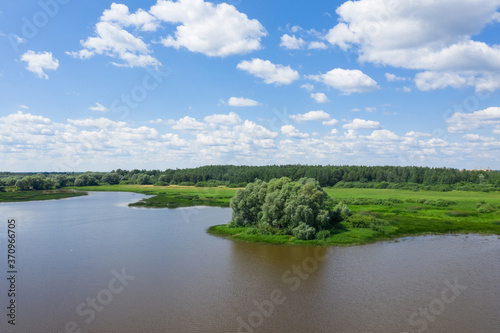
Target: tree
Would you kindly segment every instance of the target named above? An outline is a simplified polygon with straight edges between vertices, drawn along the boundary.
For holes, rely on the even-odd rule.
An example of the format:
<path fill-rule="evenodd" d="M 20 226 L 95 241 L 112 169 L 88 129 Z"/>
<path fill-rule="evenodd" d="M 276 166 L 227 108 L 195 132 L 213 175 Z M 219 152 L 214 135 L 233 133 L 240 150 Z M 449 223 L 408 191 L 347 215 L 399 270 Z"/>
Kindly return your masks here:
<path fill-rule="evenodd" d="M 288 234 L 293 235 L 299 239 L 313 239 L 316 232 L 329 229 L 338 221 L 330 210 L 331 200 L 324 190 L 320 187 L 317 181 L 311 178 L 303 178 L 293 183 L 290 178 L 283 177 L 279 179 L 273 179 L 266 183 L 261 180 L 248 184 L 246 188 L 237 191 L 230 204 L 233 211 L 232 218 L 229 224 L 233 226 L 240 226 L 279 230 Z"/>
<path fill-rule="evenodd" d="M 120 184 L 120 175 L 117 173 L 107 173 L 105 174 L 104 174 L 101 180 L 103 180 L 101 181 L 107 183 L 110 185 Z"/>
<path fill-rule="evenodd" d="M 16 188 L 22 191 L 24 191 L 29 190 L 29 186 L 27 180 L 23 178 L 18 180 L 17 180 L 15 184 Z"/>

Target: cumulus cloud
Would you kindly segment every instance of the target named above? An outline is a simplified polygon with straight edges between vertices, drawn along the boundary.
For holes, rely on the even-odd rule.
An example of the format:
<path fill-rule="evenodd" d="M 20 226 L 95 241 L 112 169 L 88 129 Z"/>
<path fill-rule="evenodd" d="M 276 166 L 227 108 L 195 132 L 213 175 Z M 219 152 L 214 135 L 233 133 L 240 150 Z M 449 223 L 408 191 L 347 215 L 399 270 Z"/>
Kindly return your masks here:
<path fill-rule="evenodd" d="M 318 49 L 323 50 L 321 49 L 326 49 L 328 48 L 326 44 L 324 42 L 314 41 L 309 43 L 308 48 L 310 50 L 314 49 Z"/>
<path fill-rule="evenodd" d="M 137 33 L 133 34 L 124 28 L 130 27 L 144 31 L 151 31 L 156 30 L 158 24 L 155 18 L 140 8 L 133 14 L 130 13 L 128 7 L 122 4 L 113 3 L 109 9 L 104 11 L 99 21 L 95 26 L 95 36 L 81 41 L 83 49 L 79 51 L 66 52 L 67 54 L 80 59 L 87 59 L 92 57 L 97 54 L 119 59 L 123 62 L 112 62 L 113 65 L 121 67 L 146 67 L 150 66 L 155 67 L 161 66 L 161 64 L 157 59 L 150 55 L 149 47 Z"/>
<path fill-rule="evenodd" d="M 234 125 L 241 123 L 242 121 L 239 116 L 235 113 L 231 111 L 228 115 L 220 114 L 216 114 L 209 116 L 205 117 L 204 120 L 205 122 L 213 124 Z"/>
<path fill-rule="evenodd" d="M 38 77 L 47 79 L 49 78 L 45 71 L 46 70 L 56 70 L 59 66 L 59 60 L 54 58 L 51 52 L 44 52 L 36 53 L 31 50 L 29 50 L 21 56 L 21 60 L 27 63 L 27 69 L 32 72 L 38 75 Z"/>
<path fill-rule="evenodd" d="M 455 142 L 433 137 L 431 134 L 412 131 L 400 135 L 389 129 L 381 129 L 378 122 L 356 119 L 345 125 L 346 133 L 339 133 L 338 129 L 325 128 L 323 133 L 304 134 L 292 125 L 285 125 L 280 128 L 281 137 L 267 127 L 249 120 L 243 120 L 235 113 L 210 115 L 201 120 L 189 117 L 170 122 L 176 129 L 157 125 L 165 122 L 161 119 L 152 121 L 153 126 L 160 126 L 161 130 L 146 126 L 138 126 L 122 121 L 116 121 L 105 118 L 69 119 L 62 122 L 55 122 L 45 117 L 20 111 L 0 118 L 0 157 L 7 163 L 2 165 L 8 169 L 31 168 L 29 161 L 37 160 L 35 170 L 82 171 L 104 166 L 110 169 L 119 167 L 134 168 L 150 168 L 175 167 L 181 163 L 185 166 L 194 166 L 204 164 L 264 164 L 271 159 L 281 164 L 302 163 L 306 157 L 308 163 L 327 164 L 333 160 L 341 164 L 415 164 L 431 166 L 441 166 L 446 165 L 472 168 L 479 162 L 488 163 L 497 159 L 500 145 L 494 136 L 486 136 L 476 133 L 466 133 Z M 483 113 L 467 113 L 466 121 L 473 121 L 474 127 L 498 129 L 499 115 L 493 110 Z M 355 131 L 362 128 L 373 128 L 369 135 L 362 135 Z"/>
<path fill-rule="evenodd" d="M 397 75 L 390 73 L 385 73 L 385 78 L 386 76 L 387 81 L 391 82 L 400 81 L 406 81 L 406 78 L 404 77 L 398 77 Z"/>
<path fill-rule="evenodd" d="M 297 129 L 292 125 L 284 125 L 283 127 L 282 125 L 281 131 L 285 136 L 295 138 L 307 138 L 309 135 L 305 133 L 300 133 L 298 129 Z"/>
<path fill-rule="evenodd" d="M 455 113 L 448 119 L 446 121 L 448 125 L 448 131 L 454 133 L 460 133 L 466 131 L 479 129 L 492 128 L 496 131 L 496 130 L 500 129 L 500 107 L 491 107 L 486 109 L 469 113 Z"/>
<path fill-rule="evenodd" d="M 377 121 L 366 120 L 357 118 L 353 120 L 350 123 L 343 125 L 343 128 L 350 130 L 369 129 L 373 129 L 380 128 L 381 124 Z"/>
<path fill-rule="evenodd" d="M 200 130 L 205 129 L 206 126 L 207 125 L 198 121 L 194 118 L 187 116 L 185 116 L 174 123 L 172 126 L 173 129 L 184 131 L 196 130 Z"/>
<path fill-rule="evenodd" d="M 347 1 L 337 9 L 340 22 L 329 31 L 325 38 L 331 43 L 345 50 L 354 47 L 359 48 L 359 61 L 377 64 L 457 75 L 473 75 L 476 79 L 474 84 L 477 91 L 496 89 L 500 88 L 500 46 L 472 40 L 472 36 L 479 34 L 485 26 L 497 20 L 500 0 L 484 0 L 470 1 L 436 0 L 399 2 L 395 5 L 388 5 L 385 0 L 362 0 L 358 1 Z M 495 82 L 482 86 L 479 81 L 487 77 Z M 440 88 L 442 84 L 430 84 L 424 86 L 430 89 L 434 87 Z"/>
<path fill-rule="evenodd" d="M 231 97 L 227 102 L 227 103 L 229 106 L 240 107 L 250 107 L 262 105 L 260 103 L 254 100 L 246 98 L 238 97 Z"/>
<path fill-rule="evenodd" d="M 310 84 L 311 83 L 308 83 L 301 85 L 301 88 L 306 89 L 304 90 L 310 91 L 314 90 L 314 85 Z"/>
<path fill-rule="evenodd" d="M 174 34 L 162 39 L 161 43 L 165 46 L 178 49 L 183 47 L 193 52 L 203 53 L 208 56 L 216 56 L 223 57 L 235 54 L 245 54 L 261 48 L 260 39 L 268 34 L 259 21 L 255 19 L 249 19 L 246 14 L 240 12 L 233 6 L 226 3 L 215 4 L 201 0 L 188 0 L 170 1 L 160 0 L 151 8 L 150 13 L 163 22 L 178 24 Z"/>
<path fill-rule="evenodd" d="M 238 11 L 234 6 L 224 3 L 217 5 L 201 0 L 186 0 L 172 1 L 160 0 L 147 11 L 142 8 L 131 14 L 127 5 L 112 3 L 110 9 L 105 10 L 95 26 L 95 35 L 80 42 L 84 49 L 65 53 L 79 59 L 89 59 L 97 54 L 119 59 L 120 63 L 113 60 L 112 64 L 122 67 L 161 67 L 161 62 L 151 55 L 149 45 L 145 42 L 144 33 L 158 30 L 164 24 L 177 24 L 175 33 L 159 40 L 162 45 L 178 49 L 182 47 L 194 52 L 202 53 L 208 56 L 218 56 L 223 57 L 235 54 L 244 54 L 261 48 L 260 39 L 268 34 L 262 25 L 256 19 L 249 19 L 245 14 Z"/>
<path fill-rule="evenodd" d="M 334 119 L 329 119 L 331 120 L 326 120 L 322 122 L 323 125 L 332 126 L 336 125 L 338 124 L 338 120 Z"/>
<path fill-rule="evenodd" d="M 292 83 L 300 78 L 299 73 L 291 68 L 290 66 L 276 65 L 268 60 L 264 60 L 255 58 L 250 61 L 244 61 L 240 62 L 237 66 L 238 69 L 246 71 L 255 76 L 264 79 L 264 82 L 268 84 L 287 85 Z"/>
<path fill-rule="evenodd" d="M 312 93 L 311 96 L 316 102 L 321 103 L 326 103 L 330 102 L 330 101 L 326 95 L 327 94 L 321 93 Z"/>
<path fill-rule="evenodd" d="M 348 70 L 337 68 L 324 74 L 307 76 L 311 79 L 325 84 L 341 91 L 345 95 L 349 95 L 353 93 L 364 93 L 378 90 L 379 88 L 375 80 L 374 80 L 359 70 Z"/>
<path fill-rule="evenodd" d="M 109 109 L 101 104 L 96 102 L 95 106 L 89 107 L 90 110 L 94 111 L 105 112 L 109 111 Z"/>
<path fill-rule="evenodd" d="M 291 115 L 290 118 L 299 123 L 301 122 L 308 121 L 327 121 L 331 118 L 329 114 L 322 110 L 318 110 L 320 111 L 311 111 L 304 114 Z"/>
<path fill-rule="evenodd" d="M 298 38 L 293 35 L 284 34 L 281 38 L 281 41 L 280 46 L 286 49 L 300 49 L 305 45 L 305 41 L 301 38 Z"/>

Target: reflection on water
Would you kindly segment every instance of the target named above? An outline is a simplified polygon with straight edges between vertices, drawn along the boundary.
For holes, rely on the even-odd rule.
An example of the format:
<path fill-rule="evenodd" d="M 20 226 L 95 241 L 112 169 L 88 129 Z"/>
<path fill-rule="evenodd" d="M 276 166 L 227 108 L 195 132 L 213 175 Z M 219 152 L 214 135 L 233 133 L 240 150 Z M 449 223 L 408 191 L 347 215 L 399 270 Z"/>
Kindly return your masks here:
<path fill-rule="evenodd" d="M 14 329 L 4 320 L 0 321 L 0 332 L 104 332 L 420 332 L 496 332 L 500 326 L 500 289 L 498 282 L 500 275 L 500 241 L 497 236 L 428 236 L 347 248 L 328 248 L 281 246 L 235 242 L 206 234 L 206 227 L 228 221 L 231 214 L 229 209 L 200 207 L 177 209 L 132 209 L 123 204 L 144 197 L 138 194 L 122 193 L 92 193 L 88 196 L 59 201 L 0 204 L 1 218 L 16 217 L 18 221 L 19 267 L 18 321 Z M 0 228 L 0 247 L 6 247 L 6 228 Z M 5 304 L 7 297 L 0 293 L 0 303 Z M 6 258 L 1 257 L 0 267 L 6 267 Z M 6 290 L 7 282 L 2 281 L 0 290 Z"/>

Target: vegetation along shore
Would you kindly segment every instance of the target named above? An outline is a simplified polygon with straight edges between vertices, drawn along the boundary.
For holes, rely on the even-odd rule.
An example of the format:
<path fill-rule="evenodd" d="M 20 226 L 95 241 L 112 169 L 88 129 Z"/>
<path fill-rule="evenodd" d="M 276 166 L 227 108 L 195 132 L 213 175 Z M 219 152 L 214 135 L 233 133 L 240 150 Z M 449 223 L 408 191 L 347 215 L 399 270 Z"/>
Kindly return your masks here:
<path fill-rule="evenodd" d="M 237 240 L 285 244 L 355 245 L 416 235 L 429 234 L 463 233 L 500 234 L 500 173 L 496 171 L 464 171 L 453 169 L 442 169 L 411 167 L 367 167 L 299 166 L 242 167 L 238 166 L 211 166 L 198 168 L 160 171 L 118 170 L 107 173 L 49 173 L 37 174 L 15 173 L 0 173 L 0 202 L 9 202 L 66 198 L 85 194 L 85 191 L 120 191 L 141 193 L 151 196 L 130 205 L 135 207 L 170 208 L 202 205 L 233 208 L 233 218 L 230 223 L 211 227 L 207 232 Z M 265 193 L 261 193 L 260 203 L 253 202 L 256 213 L 252 223 L 235 222 L 235 204 L 231 204 L 231 199 L 238 197 L 238 190 L 255 187 L 254 179 L 262 179 L 260 184 L 266 183 Z M 292 212 L 289 216 L 302 216 L 294 222 L 286 221 L 277 212 L 284 212 L 287 200 L 291 200 L 287 207 L 303 206 L 302 211 Z M 288 192 L 282 190 L 284 185 L 295 189 Z M 308 192 L 315 201 L 304 197 Z M 309 190 L 301 189 L 308 182 Z M 269 194 L 267 186 L 273 183 Z M 312 205 L 311 211 L 307 210 L 308 204 Z"/>

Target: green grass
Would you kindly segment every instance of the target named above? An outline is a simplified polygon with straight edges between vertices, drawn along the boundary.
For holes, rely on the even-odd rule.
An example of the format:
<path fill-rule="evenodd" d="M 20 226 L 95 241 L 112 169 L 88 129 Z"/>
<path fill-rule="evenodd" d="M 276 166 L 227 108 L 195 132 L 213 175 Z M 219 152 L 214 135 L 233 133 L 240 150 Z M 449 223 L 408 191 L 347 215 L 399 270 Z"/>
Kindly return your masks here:
<path fill-rule="evenodd" d="M 144 199 L 129 205 L 135 207 L 160 208 L 173 208 L 195 206 L 206 206 L 229 207 L 229 201 L 234 195 L 237 189 L 229 188 L 223 186 L 212 188 L 206 188 L 190 186 L 163 186 L 141 185 L 106 185 L 100 186 L 79 187 L 74 189 L 86 191 L 106 191 L 133 192 L 148 195 L 152 195 L 152 197 Z"/>
<path fill-rule="evenodd" d="M 403 202 L 380 205 L 349 205 L 350 209 L 355 213 L 366 211 L 370 212 L 378 218 L 388 221 L 391 226 L 383 227 L 383 232 L 379 232 L 366 228 L 352 228 L 344 222 L 331 230 L 331 236 L 323 240 L 301 241 L 289 236 L 272 236 L 249 233 L 243 228 L 229 228 L 225 225 L 215 226 L 207 231 L 212 234 L 238 240 L 285 244 L 298 244 L 347 246 L 371 243 L 382 240 L 387 240 L 401 237 L 431 234 L 467 233 L 492 234 L 500 235 L 500 192 L 464 192 L 458 191 L 444 192 L 422 191 L 417 192 L 401 190 L 325 188 L 326 192 L 337 201 L 348 198 L 359 198 L 382 199 L 396 198 Z M 435 200 L 442 199 L 456 202 L 455 204 L 445 207 L 417 203 L 418 199 Z M 495 211 L 488 213 L 478 213 L 476 205 L 480 201 L 484 201 L 493 206 Z"/>
<path fill-rule="evenodd" d="M 58 190 L 30 191 L 19 191 L 12 189 L 5 192 L 0 192 L 0 202 L 22 202 L 27 201 L 48 200 L 61 199 L 79 196 L 87 195 L 87 193 L 79 191 L 70 190 L 62 189 Z"/>
<path fill-rule="evenodd" d="M 352 228 L 346 223 L 340 224 L 330 230 L 331 236 L 323 240 L 301 241 L 289 235 L 264 235 L 247 228 L 228 228 L 226 224 L 212 227 L 207 231 L 211 234 L 238 240 L 279 244 L 306 245 L 324 245 L 347 246 L 364 244 L 401 237 L 428 234 L 469 233 L 492 234 L 500 235 L 500 192 L 466 192 L 456 191 L 446 192 L 393 190 L 383 189 L 363 189 L 325 188 L 326 192 L 337 201 L 349 198 L 367 198 L 376 200 L 394 198 L 400 200 L 400 203 L 349 205 L 350 209 L 355 213 L 366 211 L 381 219 L 388 221 L 390 225 L 382 228 L 383 233 L 366 228 Z M 185 186 L 116 185 L 74 188 L 83 191 L 116 191 L 140 193 L 153 196 L 130 205 L 135 207 L 171 208 L 202 205 L 209 206 L 228 207 L 230 201 L 237 189 L 224 187 L 208 188 Z M 26 192 L 0 192 L 0 202 L 38 200 L 63 198 L 83 194 L 60 191 L 28 191 Z M 419 199 L 432 200 L 445 199 L 456 203 L 446 207 L 419 203 Z M 481 200 L 493 206 L 494 211 L 489 213 L 479 213 L 476 206 Z"/>

